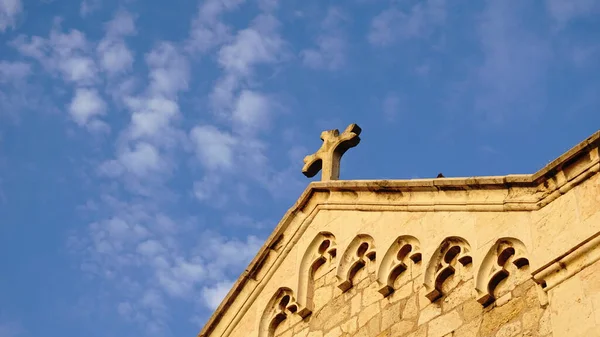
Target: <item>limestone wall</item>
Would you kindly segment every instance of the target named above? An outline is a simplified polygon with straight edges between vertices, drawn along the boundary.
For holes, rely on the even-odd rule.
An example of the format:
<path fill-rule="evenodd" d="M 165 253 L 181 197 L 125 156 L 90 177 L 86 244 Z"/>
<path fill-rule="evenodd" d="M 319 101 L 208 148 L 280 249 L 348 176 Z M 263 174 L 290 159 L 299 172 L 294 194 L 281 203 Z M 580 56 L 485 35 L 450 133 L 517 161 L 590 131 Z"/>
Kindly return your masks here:
<path fill-rule="evenodd" d="M 315 286 L 315 302 L 314 313 L 305 320 L 293 315 L 281 322 L 273 332 L 273 336 L 332 337 L 347 336 L 376 337 L 407 336 L 414 337 L 471 336 L 552 336 L 552 328 L 549 309 L 540 305 L 537 292 L 533 281 L 521 276 L 517 283 L 504 284 L 502 291 L 505 295 L 494 305 L 485 308 L 474 298 L 474 282 L 470 268 L 460 269 L 444 286 L 444 290 L 448 291 L 448 295 L 432 303 L 425 296 L 426 291 L 420 279 L 421 274 L 414 270 L 402 276 L 395 284 L 398 290 L 384 299 L 378 291 L 375 264 L 368 264 L 365 268 L 359 271 L 353 280 L 357 283 L 344 294 L 335 287 L 335 269 L 317 272 Z"/>
<path fill-rule="evenodd" d="M 395 191 L 334 189 L 312 192 L 310 199 L 291 215 L 282 230 L 271 237 L 264 250 L 240 279 L 245 283 L 234 287 L 211 324 L 200 336 L 265 337 L 292 336 L 330 337 L 437 336 L 458 336 L 499 337 L 503 336 L 576 337 L 600 336 L 600 183 L 597 147 L 592 154 L 578 161 L 572 161 L 561 171 L 547 171 L 555 175 L 535 185 L 519 177 L 511 178 L 515 186 L 465 188 L 407 187 Z"/>

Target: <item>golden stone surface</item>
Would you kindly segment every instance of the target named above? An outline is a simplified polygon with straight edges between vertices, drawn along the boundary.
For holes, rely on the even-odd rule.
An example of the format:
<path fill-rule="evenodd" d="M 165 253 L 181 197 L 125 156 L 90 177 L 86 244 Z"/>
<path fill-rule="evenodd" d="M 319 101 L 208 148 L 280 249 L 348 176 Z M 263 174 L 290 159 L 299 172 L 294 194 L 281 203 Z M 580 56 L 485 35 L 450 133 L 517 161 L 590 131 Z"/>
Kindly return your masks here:
<path fill-rule="evenodd" d="M 310 183 L 296 203 L 286 214 L 201 332 L 198 337 L 308 337 L 446 337 L 501 337 L 505 336 L 568 337 L 600 336 L 600 132 L 596 133 L 534 174 L 493 177 L 339 181 L 339 160 L 344 151 L 358 143 L 359 127 L 351 125 L 343 134 L 335 130 L 322 133 L 323 145 L 317 153 L 306 158 L 303 172 L 314 176 L 323 167 L 323 181 Z"/>

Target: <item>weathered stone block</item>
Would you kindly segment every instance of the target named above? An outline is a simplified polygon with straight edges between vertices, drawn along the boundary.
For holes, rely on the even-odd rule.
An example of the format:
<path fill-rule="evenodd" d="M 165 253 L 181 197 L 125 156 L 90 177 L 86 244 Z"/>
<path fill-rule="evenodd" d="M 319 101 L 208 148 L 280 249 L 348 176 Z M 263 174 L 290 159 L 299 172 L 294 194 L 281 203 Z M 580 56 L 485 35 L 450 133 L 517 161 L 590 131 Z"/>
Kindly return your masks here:
<path fill-rule="evenodd" d="M 419 313 L 419 309 L 417 305 L 417 297 L 414 295 L 407 299 L 404 309 L 402 313 L 402 319 L 412 319 L 417 317 Z"/>
<path fill-rule="evenodd" d="M 513 337 L 520 333 L 522 330 L 522 326 L 521 322 L 517 321 L 503 325 L 496 334 L 496 337 Z"/>
<path fill-rule="evenodd" d="M 489 335 L 494 331 L 495 331 L 500 327 L 518 317 L 525 308 L 525 303 L 523 299 L 515 299 L 511 301 L 500 307 L 495 307 L 488 311 L 484 312 L 482 324 L 480 330 L 480 335 L 485 336 Z"/>
<path fill-rule="evenodd" d="M 467 301 L 467 300 L 475 298 L 475 295 L 473 279 L 471 279 L 468 281 L 463 283 L 458 286 L 452 291 L 447 294 L 442 300 L 442 306 L 443 312 L 447 312 Z"/>
<path fill-rule="evenodd" d="M 438 316 L 442 313 L 441 307 L 436 303 L 431 303 L 431 304 L 427 306 L 423 309 L 420 312 L 419 318 L 418 321 L 418 325 L 421 325 L 428 322 L 432 319 Z"/>
<path fill-rule="evenodd" d="M 335 327 L 325 334 L 324 337 L 339 337 L 342 335 L 342 331 L 340 327 Z"/>
<path fill-rule="evenodd" d="M 416 325 L 414 321 L 410 320 L 404 320 L 397 323 L 390 328 L 390 336 L 402 336 L 411 331 Z"/>
<path fill-rule="evenodd" d="M 453 311 L 448 313 L 434 319 L 429 322 L 428 326 L 428 330 L 427 337 L 441 337 L 458 329 L 463 323 L 462 319 L 457 311 Z"/>
<path fill-rule="evenodd" d="M 358 314 L 358 327 L 360 328 L 364 325 L 375 316 L 380 314 L 380 308 L 379 303 L 375 303 L 367 307 L 364 307 Z"/>

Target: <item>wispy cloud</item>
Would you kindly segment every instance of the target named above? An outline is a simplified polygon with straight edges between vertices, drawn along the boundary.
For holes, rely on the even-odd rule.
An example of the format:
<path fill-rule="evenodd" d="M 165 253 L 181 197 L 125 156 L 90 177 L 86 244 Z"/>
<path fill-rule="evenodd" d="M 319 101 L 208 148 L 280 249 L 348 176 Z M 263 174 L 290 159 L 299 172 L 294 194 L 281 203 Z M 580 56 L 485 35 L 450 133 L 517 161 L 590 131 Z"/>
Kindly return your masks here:
<path fill-rule="evenodd" d="M 60 30 L 60 20 L 56 19 L 48 38 L 36 36 L 28 37 L 21 35 L 11 41 L 11 45 L 15 48 L 24 56 L 35 60 L 49 73 L 61 79 L 66 83 L 74 87 L 73 97 L 67 109 L 74 122 L 79 126 L 84 127 L 93 132 L 105 132 L 110 130 L 109 126 L 99 118 L 106 113 L 107 105 L 99 92 L 93 88 L 101 83 L 100 71 L 93 56 L 93 43 L 89 42 L 84 33 L 78 30 L 71 30 L 65 33 Z"/>
<path fill-rule="evenodd" d="M 191 131 L 190 136 L 194 143 L 200 164 L 210 172 L 211 182 L 201 178 L 195 182 L 195 193 L 201 201 L 209 201 L 223 200 L 214 196 L 209 198 L 207 193 L 218 190 L 216 185 L 226 180 L 216 177 L 220 175 L 238 176 L 246 175 L 250 172 L 265 172 L 248 178 L 258 180 L 266 188 L 268 177 L 277 173 L 265 167 L 267 161 L 265 153 L 267 145 L 261 138 L 264 131 L 268 130 L 275 113 L 280 106 L 276 98 L 253 87 L 252 83 L 256 76 L 257 66 L 274 65 L 285 60 L 288 54 L 287 44 L 281 37 L 278 31 L 280 23 L 269 13 L 262 13 L 253 20 L 247 28 L 242 29 L 227 43 L 222 46 L 217 53 L 222 73 L 214 85 L 210 95 L 210 107 L 216 117 L 227 124 L 225 128 L 209 124 L 200 124 Z M 224 171 L 216 171 L 219 167 Z"/>
<path fill-rule="evenodd" d="M 573 0 L 569 1 L 559 0 L 546 0 L 546 6 L 548 11 L 551 16 L 558 24 L 561 29 L 572 20 L 583 17 L 592 17 L 600 14 L 600 2 L 593 0 Z"/>
<path fill-rule="evenodd" d="M 232 38 L 232 28 L 221 20 L 221 15 L 225 13 L 233 11 L 243 4 L 246 0 L 209 0 L 201 2 L 197 15 L 193 20 L 189 39 L 187 43 L 187 47 L 188 51 L 193 52 L 198 51 L 202 53 L 206 53 L 214 48 L 218 47 Z"/>
<path fill-rule="evenodd" d="M 205 307 L 212 309 L 222 297 L 224 291 L 229 289 L 230 281 L 224 281 L 231 277 L 230 268 L 238 269 L 247 264 L 262 244 L 262 240 L 251 236 L 245 241 L 227 238 L 216 232 L 199 233 L 197 241 L 185 246 L 183 238 L 189 235 L 190 226 L 176 225 L 176 221 L 161 213 L 151 211 L 147 204 L 132 205 L 116 202 L 115 216 L 89 225 L 88 236 L 73 236 L 70 241 L 72 250 L 84 255 L 87 261 L 81 266 L 88 272 L 115 282 L 115 286 L 126 291 L 121 294 L 123 300 L 118 304 L 116 309 L 124 318 L 135 321 L 147 327 L 150 333 L 164 333 L 165 325 L 168 315 L 167 304 L 169 300 L 176 299 L 193 303 L 193 298 L 203 298 Z M 198 225 L 192 219 L 190 225 Z"/>
<path fill-rule="evenodd" d="M 417 2 L 411 5 L 406 4 L 405 6 L 393 5 L 376 16 L 372 19 L 371 26 L 368 36 L 368 40 L 371 44 L 379 46 L 387 46 L 403 40 L 419 38 L 426 38 L 446 22 L 446 2 L 443 0 L 428 0 Z"/>
<path fill-rule="evenodd" d="M 95 117 L 103 115 L 106 113 L 106 104 L 103 99 L 97 91 L 92 89 L 79 88 L 75 90 L 75 95 L 72 100 L 69 107 L 69 111 L 73 119 L 78 125 L 87 127 L 98 130 L 98 129 L 109 130 L 109 126 Z"/>
<path fill-rule="evenodd" d="M 235 146 L 240 142 L 234 136 L 211 125 L 201 125 L 196 127 L 191 131 L 190 136 L 195 145 L 196 151 L 198 158 L 204 167 L 208 170 L 231 170 L 234 166 L 234 156 Z"/>
<path fill-rule="evenodd" d="M 105 25 L 106 29 L 106 36 L 98 43 L 97 50 L 101 68 L 110 75 L 121 74 L 131 68 L 134 60 L 134 56 L 132 52 L 125 43 L 124 38 L 136 34 L 135 19 L 130 13 L 123 11 L 119 11 L 113 19 Z"/>
<path fill-rule="evenodd" d="M 349 20 L 338 8 L 330 7 L 326 16 L 321 23 L 321 31 L 316 38 L 316 47 L 303 50 L 301 53 L 303 63 L 310 68 L 319 69 L 335 70 L 339 69 L 345 65 L 348 51 L 348 44 L 345 33 L 343 29 L 343 23 Z"/>
<path fill-rule="evenodd" d="M 233 282 L 229 281 L 222 281 L 210 286 L 203 288 L 202 297 L 206 305 L 209 309 L 214 310 L 219 306 L 221 302 L 225 297 L 233 285 Z"/>
<path fill-rule="evenodd" d="M 0 33 L 5 32 L 8 28 L 13 27 L 16 23 L 17 16 L 20 14 L 23 8 L 21 0 L 0 0 Z"/>
<path fill-rule="evenodd" d="M 119 97 L 130 117 L 124 129 L 118 134 L 114 156 L 105 159 L 97 167 L 98 174 L 105 179 L 106 187 L 110 191 L 98 204 L 105 214 L 89 225 L 86 233 L 72 236 L 71 243 L 74 251 L 85 252 L 88 261 L 81 266 L 86 271 L 108 281 L 122 289 L 127 289 L 116 308 L 121 317 L 146 327 L 148 333 L 165 334 L 169 317 L 166 307 L 170 301 L 190 301 L 194 298 L 203 298 L 203 308 L 213 308 L 223 295 L 224 290 L 234 277 L 229 270 L 241 269 L 254 255 L 263 242 L 253 236 L 227 237 L 215 232 L 198 233 L 206 224 L 192 218 L 176 219 L 157 211 L 171 208 L 170 199 L 181 197 L 169 188 L 174 172 L 182 169 L 178 155 L 191 150 L 201 170 L 191 189 L 198 201 L 214 204 L 227 199 L 222 183 L 245 172 L 245 167 L 252 165 L 265 165 L 264 144 L 259 138 L 262 131 L 268 128 L 276 102 L 270 95 L 254 88 L 249 83 L 256 77 L 255 66 L 265 64 L 276 64 L 280 59 L 286 43 L 277 34 L 278 22 L 268 14 L 260 14 L 248 27 L 214 45 L 222 72 L 209 96 L 213 113 L 226 123 L 226 128 L 203 122 L 186 131 L 179 123 L 185 117 L 181 110 L 180 96 L 188 90 L 191 82 L 190 63 L 184 46 L 171 42 L 159 42 L 144 56 L 148 76 L 140 81 L 146 84 Z M 120 77 L 131 70 L 132 52 L 106 54 L 125 37 L 135 33 L 132 15 L 118 13 L 106 27 L 106 35 L 97 47 L 100 68 L 109 76 Z M 72 104 L 80 121 L 100 115 L 101 104 L 92 105 L 94 99 L 87 99 L 88 106 Z M 240 3 L 208 2 L 201 7 L 202 15 L 215 15 Z M 201 238 L 199 243 L 187 240 L 190 228 L 196 228 L 194 237 Z M 113 183 L 120 183 L 124 188 L 110 189 Z M 208 48 L 204 43 L 195 48 Z M 113 62 L 116 58 L 127 62 Z M 237 188 L 234 184 L 226 189 Z M 150 278 L 139 276 L 149 274 Z"/>
<path fill-rule="evenodd" d="M 81 17 L 85 17 L 94 12 L 100 9 L 102 5 L 102 1 L 100 0 L 83 0 L 80 5 L 80 10 L 79 10 Z"/>
<path fill-rule="evenodd" d="M 18 61 L 16 62 L 0 61 L 0 83 L 6 83 L 16 81 L 22 81 L 31 74 L 31 65 L 27 63 Z"/>

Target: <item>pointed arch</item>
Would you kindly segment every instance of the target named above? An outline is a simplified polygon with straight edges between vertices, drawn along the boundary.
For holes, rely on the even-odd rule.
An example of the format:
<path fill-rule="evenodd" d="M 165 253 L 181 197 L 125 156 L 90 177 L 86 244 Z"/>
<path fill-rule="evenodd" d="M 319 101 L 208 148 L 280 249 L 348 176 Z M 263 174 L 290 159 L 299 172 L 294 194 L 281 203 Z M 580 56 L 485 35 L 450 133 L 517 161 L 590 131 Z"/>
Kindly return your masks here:
<path fill-rule="evenodd" d="M 497 240 L 488 251 L 483 260 L 476 277 L 476 283 L 477 299 L 480 304 L 487 306 L 494 302 L 496 298 L 495 291 L 500 282 L 511 276 L 510 270 L 513 266 L 519 270 L 524 268 L 529 265 L 526 248 L 522 241 L 515 238 L 505 237 Z"/>
<path fill-rule="evenodd" d="M 293 313 L 297 312 L 298 306 L 295 300 L 294 295 L 292 290 L 288 288 L 279 288 L 268 303 L 261 317 L 259 328 L 259 337 L 273 337 L 277 327 Z"/>
<path fill-rule="evenodd" d="M 443 240 L 434 253 L 428 263 L 425 273 L 424 285 L 426 289 L 426 297 L 433 302 L 443 295 L 442 286 L 449 277 L 455 274 L 457 264 L 461 264 L 462 266 L 466 266 L 472 263 L 471 248 L 468 242 L 463 238 L 452 236 Z"/>
<path fill-rule="evenodd" d="M 337 275 L 339 282 L 337 286 L 343 291 L 346 291 L 352 287 L 352 280 L 356 273 L 370 262 L 375 260 L 376 256 L 375 244 L 373 238 L 366 234 L 358 234 L 351 242 L 346 249 L 339 262 L 336 276 Z"/>
<path fill-rule="evenodd" d="M 334 266 L 334 262 L 337 250 L 335 236 L 328 232 L 319 232 L 311 242 L 307 248 L 300 263 L 298 293 L 298 301 L 299 309 L 298 314 L 303 318 L 309 316 L 314 308 L 313 296 L 314 294 L 314 274 L 318 268 L 329 262 Z"/>
<path fill-rule="evenodd" d="M 380 286 L 379 291 L 384 297 L 390 295 L 394 290 L 394 281 L 405 271 L 409 268 L 409 263 L 417 263 L 421 261 L 420 243 L 415 237 L 407 235 L 399 236 L 390 247 L 382 259 L 378 270 L 377 277 Z"/>

